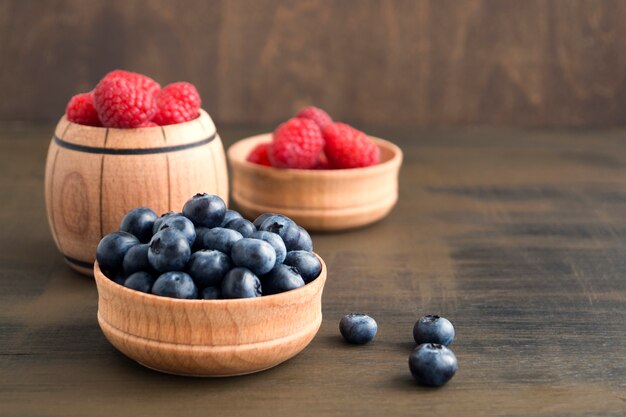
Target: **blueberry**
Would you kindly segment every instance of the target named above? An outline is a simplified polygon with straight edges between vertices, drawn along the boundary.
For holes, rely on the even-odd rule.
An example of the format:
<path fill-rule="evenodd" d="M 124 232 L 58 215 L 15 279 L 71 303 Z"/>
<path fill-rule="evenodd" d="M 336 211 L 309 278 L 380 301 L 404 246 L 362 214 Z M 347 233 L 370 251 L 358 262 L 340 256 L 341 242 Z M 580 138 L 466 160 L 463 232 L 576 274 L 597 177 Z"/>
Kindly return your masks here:
<path fill-rule="evenodd" d="M 261 226 L 264 221 L 268 218 L 277 214 L 274 213 L 264 213 L 259 216 L 253 221 L 253 225 L 259 230 L 261 230 Z"/>
<path fill-rule="evenodd" d="M 108 278 L 112 281 L 118 284 L 123 286 L 125 282 L 126 279 L 124 274 L 120 271 L 111 272 L 107 272 L 103 271 Z"/>
<path fill-rule="evenodd" d="M 449 348 L 440 344 L 430 343 L 425 343 L 418 346 L 413 350 L 409 356 L 409 366 L 411 373 L 419 384 L 433 386 L 441 386 L 448 382 L 454 375 L 458 368 L 457 358 Z"/>
<path fill-rule="evenodd" d="M 192 252 L 194 252 L 204 248 L 203 243 L 206 235 L 211 229 L 204 227 L 196 227 L 195 232 L 196 230 L 196 238 L 192 247 Z"/>
<path fill-rule="evenodd" d="M 232 247 L 235 243 L 244 238 L 241 234 L 235 230 L 218 227 L 211 229 L 204 235 L 201 246 L 205 249 L 213 249 L 218 250 L 226 254 L 230 255 Z"/>
<path fill-rule="evenodd" d="M 242 216 L 239 212 L 232 210 L 226 210 L 223 221 L 220 223 L 219 227 L 225 227 L 226 224 L 230 221 L 237 218 L 242 218 Z"/>
<path fill-rule="evenodd" d="M 320 275 L 322 268 L 321 262 L 316 256 L 309 252 L 302 250 L 294 251 L 288 252 L 284 261 L 284 265 L 288 265 L 296 268 L 299 273 L 302 277 L 305 283 L 309 283 Z"/>
<path fill-rule="evenodd" d="M 367 343 L 373 339 L 377 332 L 377 324 L 375 320 L 369 316 L 361 313 L 352 313 L 343 317 L 340 322 L 339 328 L 342 335 L 348 343 L 357 344 L 363 344 Z"/>
<path fill-rule="evenodd" d="M 260 221 L 260 226 L 257 226 L 258 230 L 268 231 L 279 234 L 280 229 L 288 225 L 296 225 L 296 223 L 292 220 L 286 216 L 278 214 L 271 214 L 267 213 L 269 214 L 264 214 L 258 217 L 255 221 L 257 225 Z"/>
<path fill-rule="evenodd" d="M 163 220 L 157 232 L 163 230 L 167 228 L 171 228 L 176 230 L 183 234 L 183 235 L 187 240 L 191 248 L 194 243 L 196 239 L 196 231 L 193 223 L 187 218 L 181 215 L 172 215 Z"/>
<path fill-rule="evenodd" d="M 143 243 L 147 243 L 151 238 L 153 233 L 152 229 L 155 221 L 157 220 L 157 216 L 155 212 L 149 208 L 141 207 L 132 210 L 126 213 L 121 222 L 119 227 L 120 231 L 124 231 L 132 234 L 138 238 Z"/>
<path fill-rule="evenodd" d="M 202 290 L 201 294 L 201 298 L 204 299 L 222 299 L 221 288 L 217 287 L 207 287 Z"/>
<path fill-rule="evenodd" d="M 187 267 L 187 271 L 198 287 L 203 288 L 211 286 L 216 286 L 220 285 L 222 280 L 226 274 L 233 266 L 230 257 L 220 251 L 214 250 L 202 250 L 193 254 L 190 259 Z"/>
<path fill-rule="evenodd" d="M 172 228 L 165 228 L 153 236 L 148 253 L 148 260 L 150 265 L 158 272 L 178 271 L 183 270 L 191 255 L 190 247 L 186 238 L 178 231 Z"/>
<path fill-rule="evenodd" d="M 260 297 L 262 293 L 261 283 L 258 277 L 251 271 L 245 268 L 238 267 L 229 271 L 222 282 L 221 290 L 222 292 L 222 297 L 227 299 L 240 298 L 249 298 Z"/>
<path fill-rule="evenodd" d="M 268 243 L 263 240 L 244 238 L 235 243 L 232 247 L 231 252 L 231 257 L 235 265 L 248 268 L 257 275 L 264 275 L 274 268 L 276 261 L 276 253 L 273 247 Z"/>
<path fill-rule="evenodd" d="M 263 295 L 268 295 L 280 293 L 298 288 L 304 286 L 305 282 L 296 269 L 287 265 L 279 264 L 274 267 L 271 271 L 262 278 Z"/>
<path fill-rule="evenodd" d="M 143 271 L 148 272 L 152 270 L 148 261 L 148 252 L 151 244 L 146 243 L 136 245 L 130 248 L 125 255 L 123 261 L 123 270 L 127 277 L 136 272 Z"/>
<path fill-rule="evenodd" d="M 232 220 L 226 224 L 225 228 L 231 229 L 239 232 L 245 238 L 249 236 L 256 231 L 256 227 L 248 220 L 242 218 L 238 218 Z"/>
<path fill-rule="evenodd" d="M 164 221 L 168 218 L 172 216 L 178 216 L 183 215 L 180 213 L 172 211 L 171 211 L 161 215 L 160 217 L 156 219 L 153 225 L 152 232 L 153 235 L 157 233 L 160 229 L 160 227 Z"/>
<path fill-rule="evenodd" d="M 152 293 L 156 295 L 167 297 L 183 299 L 196 299 L 198 296 L 198 290 L 191 277 L 186 273 L 178 271 L 171 271 L 163 274 L 157 278 L 152 287 Z"/>
<path fill-rule="evenodd" d="M 111 271 L 120 271 L 123 266 L 123 260 L 125 255 L 131 247 L 140 244 L 139 240 L 134 235 L 121 231 L 119 232 L 114 232 L 103 237 L 99 243 L 96 250 L 96 258 L 101 269 Z"/>
<path fill-rule="evenodd" d="M 224 218 L 226 210 L 226 206 L 223 200 L 218 195 L 209 195 L 205 193 L 200 193 L 195 195 L 184 204 L 183 211 L 184 216 L 191 220 L 195 225 L 212 228 L 220 225 Z"/>
<path fill-rule="evenodd" d="M 298 249 L 298 243 L 301 237 L 301 232 L 298 225 L 286 216 L 280 215 L 274 215 L 265 219 L 261 225 L 260 230 L 266 231 L 278 234 L 282 239 L 286 247 L 287 251 Z"/>
<path fill-rule="evenodd" d="M 264 231 L 256 231 L 249 236 L 250 238 L 263 240 L 270 244 L 274 249 L 276 253 L 276 264 L 283 263 L 287 254 L 286 248 L 284 243 L 279 235 L 270 232 Z"/>
<path fill-rule="evenodd" d="M 420 318 L 415 324 L 413 330 L 414 339 L 417 344 L 430 343 L 434 343 L 449 346 L 452 342 L 455 336 L 455 331 L 453 326 L 450 321 L 442 317 L 435 315 L 427 315 Z"/>
<path fill-rule="evenodd" d="M 126 287 L 138 291 L 146 293 L 150 293 L 155 280 L 153 276 L 147 272 L 140 271 L 132 274 L 125 280 L 124 285 Z"/>
<path fill-rule="evenodd" d="M 299 234 L 297 239 L 289 245 L 288 250 L 290 251 L 303 250 L 308 252 L 312 252 L 313 248 L 312 240 L 308 232 L 301 226 L 297 226 Z"/>

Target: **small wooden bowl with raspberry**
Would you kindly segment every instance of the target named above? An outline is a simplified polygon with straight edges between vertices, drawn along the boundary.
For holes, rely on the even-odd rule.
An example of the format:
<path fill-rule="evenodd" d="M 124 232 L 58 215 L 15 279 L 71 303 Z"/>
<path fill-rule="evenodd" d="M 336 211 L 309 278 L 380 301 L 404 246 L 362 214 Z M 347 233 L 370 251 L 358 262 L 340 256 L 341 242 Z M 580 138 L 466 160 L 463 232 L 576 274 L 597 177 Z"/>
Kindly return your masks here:
<path fill-rule="evenodd" d="M 267 133 L 240 140 L 228 149 L 227 156 L 232 168 L 232 181 L 231 198 L 244 215 L 252 219 L 262 213 L 272 212 L 286 215 L 310 231 L 339 231 L 368 225 L 384 218 L 396 204 L 398 197 L 398 176 L 403 157 L 401 149 L 390 142 L 379 138 L 368 137 L 368 141 L 376 147 L 377 163 L 370 166 L 339 169 L 328 166 L 326 161 L 318 161 L 314 168 L 307 169 L 279 168 L 267 165 L 276 163 L 275 159 L 250 155 L 261 144 L 272 144 L 268 147 L 276 146 L 283 124 L 273 133 Z M 272 155 L 270 150 L 270 158 L 281 158 L 281 150 Z M 296 159 L 301 162 L 308 155 L 296 155 Z M 325 150 L 330 146 L 326 137 Z"/>

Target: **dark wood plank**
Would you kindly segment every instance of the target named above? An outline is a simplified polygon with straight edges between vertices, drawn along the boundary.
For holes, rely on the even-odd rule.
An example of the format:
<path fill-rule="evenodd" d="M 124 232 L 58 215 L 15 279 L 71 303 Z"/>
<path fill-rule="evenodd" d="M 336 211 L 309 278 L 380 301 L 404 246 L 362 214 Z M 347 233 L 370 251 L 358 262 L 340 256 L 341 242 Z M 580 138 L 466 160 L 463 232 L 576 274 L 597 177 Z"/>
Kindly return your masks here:
<path fill-rule="evenodd" d="M 11 100 L 0 100 L 0 120 L 57 120 L 71 95 L 90 89 L 107 70 L 120 67 L 148 73 L 164 84 L 185 79 L 198 85 L 207 109 L 219 123 L 273 123 L 284 119 L 301 106 L 312 102 L 326 108 L 338 119 L 371 124 L 412 126 L 485 124 L 535 126 L 623 126 L 626 122 L 626 59 L 623 50 L 626 43 L 626 2 L 615 0 L 448 1 L 435 0 L 351 1 L 309 0 L 305 1 L 249 0 L 171 2 L 166 0 L 86 2 L 79 0 L 0 0 L 0 91 Z"/>
<path fill-rule="evenodd" d="M 420 415 L 623 416 L 626 411 L 626 279 L 626 219 L 626 160 L 624 131 L 427 130 L 384 130 L 371 132 L 394 140 L 406 150 L 398 206 L 385 221 L 354 232 L 314 235 L 315 248 L 327 262 L 330 273 L 323 301 L 324 322 L 316 339 L 302 354 L 284 364 L 260 374 L 226 379 L 194 379 L 165 375 L 142 368 L 115 351 L 100 332 L 96 319 L 96 289 L 92 281 L 69 270 L 56 250 L 46 224 L 43 194 L 44 157 L 51 128 L 0 128 L 0 225 L 0 415 L 13 416 L 187 415 L 260 416 Z M 411 330 L 416 317 L 435 312 L 451 318 L 459 335 L 452 347 L 460 360 L 460 372 L 445 388 L 434 390 L 415 386 L 408 372 L 407 357 L 413 346 Z M 360 348 L 342 343 L 337 328 L 340 316 L 352 311 L 366 311 L 378 320 L 380 333 L 374 342 Z M 253 132 L 249 129 L 224 129 L 221 133 L 227 143 Z"/>

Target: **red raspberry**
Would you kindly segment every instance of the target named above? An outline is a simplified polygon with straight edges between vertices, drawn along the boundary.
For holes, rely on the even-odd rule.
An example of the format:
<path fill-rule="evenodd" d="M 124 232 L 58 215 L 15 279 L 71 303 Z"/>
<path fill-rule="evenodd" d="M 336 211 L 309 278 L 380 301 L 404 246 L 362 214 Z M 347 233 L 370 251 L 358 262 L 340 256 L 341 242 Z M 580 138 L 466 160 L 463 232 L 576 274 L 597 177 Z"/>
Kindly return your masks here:
<path fill-rule="evenodd" d="M 319 160 L 315 166 L 314 169 L 319 170 L 323 170 L 332 169 L 328 160 L 328 159 L 323 151 L 320 155 L 320 156 Z"/>
<path fill-rule="evenodd" d="M 109 73 L 102 79 L 110 79 L 121 78 L 131 83 L 135 84 L 139 86 L 146 91 L 155 95 L 159 92 L 161 88 L 159 84 L 151 78 L 142 74 L 127 71 L 123 70 L 115 70 Z"/>
<path fill-rule="evenodd" d="M 332 167 L 340 169 L 349 168 L 365 167 L 378 164 L 380 159 L 380 149 L 370 140 L 366 134 L 344 123 L 333 123 L 324 128 L 323 133 L 325 141 L 325 152 Z"/>
<path fill-rule="evenodd" d="M 102 125 L 98 117 L 93 101 L 93 96 L 91 92 L 87 93 L 83 93 L 73 96 L 70 100 L 66 108 L 66 116 L 69 121 L 83 125 L 101 127 Z"/>
<path fill-rule="evenodd" d="M 168 85 L 161 90 L 157 97 L 157 112 L 153 120 L 160 125 L 165 125 L 181 123 L 194 119 L 198 116 L 201 103 L 201 99 L 197 90 L 194 85 L 187 82 L 176 82 Z"/>
<path fill-rule="evenodd" d="M 323 110 L 319 108 L 311 106 L 301 109 L 295 116 L 312 120 L 322 129 L 327 125 L 333 122 L 330 116 Z"/>
<path fill-rule="evenodd" d="M 261 143 L 254 147 L 247 157 L 247 161 L 257 164 L 267 166 L 271 166 L 271 163 L 269 159 L 268 153 L 271 143 Z"/>
<path fill-rule="evenodd" d="M 113 77 L 108 79 L 104 79 L 98 84 L 94 90 L 94 105 L 102 122 L 105 127 L 128 128 L 135 128 L 150 120 L 156 111 L 154 96 L 147 91 L 121 77 Z"/>
<path fill-rule="evenodd" d="M 320 129 L 315 122 L 309 119 L 301 118 L 293 118 L 277 127 L 274 133 L 274 141 L 269 150 L 269 158 L 273 167 L 284 168 L 312 169 L 317 163 L 324 145 L 324 141 Z"/>
<path fill-rule="evenodd" d="M 139 128 L 150 127 L 156 127 L 160 126 L 156 123 L 152 121 L 147 121 L 138 126 Z"/>

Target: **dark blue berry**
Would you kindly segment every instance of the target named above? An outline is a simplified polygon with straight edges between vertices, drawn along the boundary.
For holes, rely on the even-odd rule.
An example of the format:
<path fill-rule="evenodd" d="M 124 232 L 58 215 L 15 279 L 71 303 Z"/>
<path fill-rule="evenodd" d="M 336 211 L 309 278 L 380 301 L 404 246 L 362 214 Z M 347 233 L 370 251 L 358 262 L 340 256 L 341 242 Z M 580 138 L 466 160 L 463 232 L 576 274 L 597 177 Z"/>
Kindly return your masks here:
<path fill-rule="evenodd" d="M 231 257 L 235 265 L 247 268 L 257 275 L 264 275 L 274 268 L 276 261 L 276 253 L 273 247 L 265 241 L 256 239 L 245 238 L 238 241 L 232 246 L 231 253 Z"/>
<path fill-rule="evenodd" d="M 146 272 L 140 271 L 132 274 L 124 281 L 124 286 L 128 288 L 146 293 L 150 293 L 153 285 L 155 281 L 154 277 L 150 274 Z"/>
<path fill-rule="evenodd" d="M 367 343 L 373 339 L 377 332 L 377 324 L 375 320 L 369 316 L 361 313 L 352 313 L 343 317 L 340 322 L 339 328 L 342 335 L 347 342 L 354 344 L 363 344 Z"/>
<path fill-rule="evenodd" d="M 224 218 L 220 224 L 219 227 L 225 227 L 226 224 L 230 221 L 237 218 L 242 218 L 242 215 L 238 212 L 234 210 L 226 210 L 224 217 Z"/>
<path fill-rule="evenodd" d="M 166 213 L 165 213 L 156 219 L 153 225 L 152 232 L 153 235 L 157 233 L 159 231 L 162 224 L 166 219 L 172 216 L 181 216 L 182 214 L 177 212 L 171 211 Z"/>
<path fill-rule="evenodd" d="M 192 252 L 199 251 L 197 250 L 204 249 L 203 244 L 205 237 L 205 236 L 211 229 L 204 227 L 196 227 L 195 232 L 196 230 L 196 238 L 192 247 Z"/>
<path fill-rule="evenodd" d="M 157 278 L 152 287 L 152 293 L 156 295 L 167 297 L 183 299 L 196 299 L 198 296 L 198 290 L 192 278 L 186 273 L 178 271 L 171 271 L 163 274 Z"/>
<path fill-rule="evenodd" d="M 457 359 L 452 350 L 440 344 L 430 343 L 425 343 L 418 346 L 413 350 L 409 356 L 409 366 L 411 373 L 419 384 L 431 386 L 441 386 L 448 382 L 454 375 L 458 368 L 458 364 Z"/>
<path fill-rule="evenodd" d="M 195 225 L 212 228 L 220 225 L 224 218 L 226 210 L 226 206 L 223 200 L 218 195 L 209 195 L 204 193 L 200 193 L 195 195 L 184 204 L 183 211 L 184 216 L 191 220 Z"/>
<path fill-rule="evenodd" d="M 151 266 L 158 272 L 179 271 L 184 269 L 191 255 L 190 247 L 186 238 L 178 230 L 171 228 L 165 228 L 153 236 L 148 253 L 148 259 Z"/>
<path fill-rule="evenodd" d="M 305 229 L 298 225 L 298 230 L 299 234 L 297 239 L 291 243 L 287 250 L 291 251 L 302 250 L 309 252 L 312 252 L 313 246 L 312 240 L 309 234 Z"/>
<path fill-rule="evenodd" d="M 203 240 L 201 245 L 203 249 L 211 249 L 218 250 L 226 254 L 230 255 L 232 247 L 235 243 L 244 237 L 237 231 L 220 227 L 217 227 L 210 230 L 204 234 Z"/>
<path fill-rule="evenodd" d="M 123 266 L 123 261 L 124 257 L 130 248 L 136 245 L 140 244 L 139 240 L 133 235 L 129 233 L 121 231 L 122 232 L 114 232 L 103 237 L 99 243 L 96 250 L 96 258 L 101 269 L 109 271 L 121 271 Z"/>
<path fill-rule="evenodd" d="M 143 207 L 138 207 L 126 213 L 121 222 L 119 227 L 120 231 L 124 231 L 132 234 L 138 238 L 142 243 L 146 243 L 151 239 L 153 232 L 153 226 L 158 217 L 156 213 L 149 208 Z"/>
<path fill-rule="evenodd" d="M 259 216 L 253 221 L 253 225 L 259 230 L 261 230 L 261 226 L 264 221 L 268 218 L 272 216 L 273 216 L 277 215 L 273 213 L 264 213 Z"/>
<path fill-rule="evenodd" d="M 158 231 L 161 231 L 167 228 L 171 228 L 176 230 L 180 232 L 187 240 L 191 248 L 194 244 L 196 237 L 196 231 L 193 223 L 187 218 L 181 215 L 174 215 L 168 217 L 162 221 Z"/>
<path fill-rule="evenodd" d="M 298 273 L 296 269 L 287 265 L 279 264 L 274 267 L 269 273 L 262 277 L 262 281 L 263 295 L 268 295 L 280 293 L 302 287 L 305 283 L 302 277 Z"/>
<path fill-rule="evenodd" d="M 146 243 L 136 245 L 130 248 L 125 255 L 123 261 L 123 270 L 127 277 L 134 273 L 140 271 L 144 271 L 148 272 L 152 270 L 148 260 L 148 252 L 151 244 Z"/>
<path fill-rule="evenodd" d="M 256 224 L 262 219 L 259 227 L 258 225 L 258 230 L 270 231 L 270 232 L 279 234 L 280 230 L 288 225 L 296 225 L 296 223 L 292 220 L 286 216 L 278 214 L 268 214 L 270 213 L 259 216 L 255 221 Z"/>
<path fill-rule="evenodd" d="M 270 232 L 264 231 L 256 231 L 249 236 L 250 238 L 263 240 L 270 244 L 274 249 L 276 253 L 276 264 L 283 263 L 287 254 L 286 248 L 284 243 L 279 235 Z"/>
<path fill-rule="evenodd" d="M 237 267 L 228 272 L 222 282 L 221 291 L 222 289 L 222 297 L 227 299 L 240 298 L 249 298 L 260 297 L 262 293 L 261 283 L 258 277 L 251 271 L 245 268 Z"/>
<path fill-rule="evenodd" d="M 221 288 L 219 287 L 207 287 L 202 290 L 201 294 L 201 298 L 204 299 L 221 299 L 222 297 Z"/>
<path fill-rule="evenodd" d="M 120 271 L 112 271 L 114 272 L 107 271 L 103 271 L 108 278 L 112 281 L 120 285 L 124 285 L 126 279 L 124 274 Z"/>
<path fill-rule="evenodd" d="M 288 265 L 296 268 L 299 273 L 302 277 L 305 283 L 309 283 L 320 275 L 322 268 L 320 260 L 312 253 L 302 250 L 288 252 L 284 261 L 284 265 Z"/>
<path fill-rule="evenodd" d="M 455 336 L 455 331 L 453 326 L 450 321 L 442 317 L 435 315 L 427 315 L 420 318 L 415 324 L 413 330 L 414 339 L 417 344 L 430 343 L 434 343 L 449 346 L 452 342 Z"/>
<path fill-rule="evenodd" d="M 226 273 L 233 267 L 230 257 L 220 251 L 214 250 L 200 250 L 192 255 L 187 266 L 187 271 L 194 280 L 197 286 L 201 288 L 212 286 L 219 286 Z"/>
<path fill-rule="evenodd" d="M 228 222 L 224 227 L 230 229 L 237 231 L 245 238 L 249 236 L 256 231 L 256 227 L 249 221 L 245 219 L 241 218 L 237 218 Z"/>
<path fill-rule="evenodd" d="M 287 217 L 282 215 L 273 215 L 265 219 L 262 224 L 260 230 L 266 231 L 278 234 L 282 239 L 286 247 L 287 251 L 299 249 L 299 242 L 301 238 L 301 232 L 299 227 L 297 224 Z"/>

